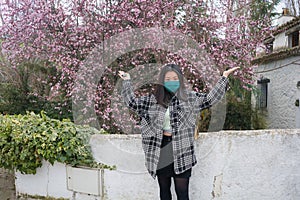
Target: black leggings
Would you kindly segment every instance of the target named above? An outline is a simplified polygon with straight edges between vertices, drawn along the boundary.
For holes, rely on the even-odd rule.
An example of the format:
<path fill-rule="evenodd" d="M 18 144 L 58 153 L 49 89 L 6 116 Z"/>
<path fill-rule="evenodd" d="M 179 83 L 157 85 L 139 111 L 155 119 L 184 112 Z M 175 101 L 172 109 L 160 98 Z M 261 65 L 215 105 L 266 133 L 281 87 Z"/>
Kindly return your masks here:
<path fill-rule="evenodd" d="M 173 177 L 174 183 L 175 185 L 175 189 L 177 197 L 177 200 L 189 200 L 188 190 L 189 186 L 189 178 L 190 177 L 186 178 Z M 163 200 L 170 200 L 172 199 L 171 190 L 170 191 L 171 185 L 171 179 L 172 177 L 168 177 L 161 175 L 162 176 L 158 176 L 158 181 L 160 189 L 160 199 Z"/>

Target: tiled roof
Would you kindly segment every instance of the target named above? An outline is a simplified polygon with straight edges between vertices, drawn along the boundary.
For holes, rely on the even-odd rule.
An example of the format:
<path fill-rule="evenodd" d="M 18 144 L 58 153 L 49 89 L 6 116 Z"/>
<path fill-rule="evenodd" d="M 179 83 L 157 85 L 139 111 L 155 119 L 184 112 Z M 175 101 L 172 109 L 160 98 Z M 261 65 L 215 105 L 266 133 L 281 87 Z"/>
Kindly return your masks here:
<path fill-rule="evenodd" d="M 296 17 L 293 19 L 287 22 L 276 28 L 272 31 L 272 35 L 274 35 L 274 36 L 287 30 L 299 24 L 300 22 L 300 16 L 299 16 L 297 17 Z"/>
<path fill-rule="evenodd" d="M 300 47 L 298 46 L 296 47 L 283 49 L 281 50 L 275 51 L 271 53 L 265 54 L 252 60 L 251 64 L 262 64 L 282 59 L 293 56 L 297 56 L 300 55 Z M 270 40 L 273 38 L 274 40 L 274 36 L 278 34 L 286 31 L 300 24 L 300 16 L 298 16 L 291 20 L 274 29 L 271 34 L 267 37 L 266 37 L 265 41 Z"/>
<path fill-rule="evenodd" d="M 251 63 L 254 65 L 259 64 L 263 64 L 274 61 L 282 59 L 289 57 L 295 56 L 299 56 L 300 54 L 300 46 L 295 46 L 297 47 L 289 48 L 285 49 L 271 53 L 263 55 L 263 56 L 253 59 Z"/>

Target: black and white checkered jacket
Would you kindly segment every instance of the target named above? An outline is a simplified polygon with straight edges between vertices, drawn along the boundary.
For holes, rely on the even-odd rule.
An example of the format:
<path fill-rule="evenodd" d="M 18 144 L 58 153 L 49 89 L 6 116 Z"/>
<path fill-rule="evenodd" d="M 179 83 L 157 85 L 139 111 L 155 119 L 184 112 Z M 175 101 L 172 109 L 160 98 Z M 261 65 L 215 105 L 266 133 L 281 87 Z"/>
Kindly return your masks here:
<path fill-rule="evenodd" d="M 183 101 L 177 98 L 175 94 L 169 104 L 170 116 L 172 132 L 172 141 L 174 161 L 174 170 L 176 174 L 182 173 L 189 169 L 197 163 L 194 151 L 194 134 L 196 119 L 197 116 L 202 109 L 209 107 L 221 99 L 225 93 L 228 82 L 227 78 L 222 76 L 213 89 L 208 93 L 198 93 L 194 91 L 189 91 L 187 101 Z M 138 113 L 141 120 L 141 124 L 142 144 L 145 155 L 145 164 L 151 176 L 155 179 L 157 167 L 159 159 L 163 134 L 162 127 L 163 125 L 166 108 L 158 104 L 154 95 L 149 95 L 136 98 L 130 80 L 124 80 L 123 83 L 122 95 L 125 103 L 128 107 Z"/>

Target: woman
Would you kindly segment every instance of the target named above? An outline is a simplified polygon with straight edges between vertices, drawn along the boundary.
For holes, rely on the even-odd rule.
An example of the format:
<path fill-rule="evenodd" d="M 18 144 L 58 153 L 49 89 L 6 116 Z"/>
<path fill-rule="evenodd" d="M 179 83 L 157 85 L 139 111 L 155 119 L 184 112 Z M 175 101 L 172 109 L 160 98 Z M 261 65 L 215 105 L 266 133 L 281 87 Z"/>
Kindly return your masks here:
<path fill-rule="evenodd" d="M 201 110 L 211 106 L 222 98 L 225 93 L 228 82 L 228 75 L 240 67 L 233 68 L 223 72 L 223 75 L 213 89 L 207 94 L 190 91 L 186 91 L 183 80 L 183 76 L 179 66 L 175 64 L 167 64 L 162 68 L 159 78 L 159 83 L 156 87 L 154 93 L 149 95 L 136 98 L 133 91 L 130 80 L 130 75 L 120 70 L 119 75 L 123 80 L 123 85 L 122 94 L 125 104 L 131 109 L 138 113 L 141 120 L 141 129 L 143 149 L 145 154 L 145 163 L 148 171 L 153 178 L 158 177 L 158 182 L 160 189 L 160 200 L 171 200 L 172 197 L 170 189 L 172 176 L 174 180 L 175 189 L 178 200 L 189 200 L 188 190 L 192 167 L 197 163 L 194 151 L 194 133 L 197 116 Z"/>

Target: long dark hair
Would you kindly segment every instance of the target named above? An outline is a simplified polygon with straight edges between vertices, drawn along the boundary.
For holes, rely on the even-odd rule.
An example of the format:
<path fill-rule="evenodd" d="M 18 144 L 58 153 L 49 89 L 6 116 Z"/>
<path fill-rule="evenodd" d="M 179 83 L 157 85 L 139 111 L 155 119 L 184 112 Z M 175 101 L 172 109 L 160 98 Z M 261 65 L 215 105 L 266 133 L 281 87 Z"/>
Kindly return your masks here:
<path fill-rule="evenodd" d="M 165 107 L 168 107 L 168 105 L 172 97 L 175 95 L 180 99 L 184 101 L 186 101 L 187 98 L 185 88 L 183 76 L 182 72 L 179 66 L 175 64 L 166 64 L 161 70 L 159 75 L 158 84 L 157 84 L 154 92 L 154 96 L 155 96 L 158 103 L 159 104 Z M 180 86 L 176 94 L 173 93 L 168 91 L 164 86 L 165 76 L 168 71 L 174 71 L 178 76 L 180 82 Z"/>

